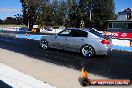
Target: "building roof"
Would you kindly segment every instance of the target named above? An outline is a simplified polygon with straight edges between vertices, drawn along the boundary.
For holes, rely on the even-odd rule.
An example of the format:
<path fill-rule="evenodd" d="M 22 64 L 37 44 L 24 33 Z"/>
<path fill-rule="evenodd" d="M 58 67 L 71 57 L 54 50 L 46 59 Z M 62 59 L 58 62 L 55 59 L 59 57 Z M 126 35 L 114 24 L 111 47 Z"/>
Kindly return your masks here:
<path fill-rule="evenodd" d="M 118 15 L 120 15 L 128 13 L 132 13 L 132 8 L 128 8 L 123 11 L 121 12 L 118 12 Z"/>
<path fill-rule="evenodd" d="M 128 8 L 123 11 L 124 12 L 132 12 L 132 8 Z"/>

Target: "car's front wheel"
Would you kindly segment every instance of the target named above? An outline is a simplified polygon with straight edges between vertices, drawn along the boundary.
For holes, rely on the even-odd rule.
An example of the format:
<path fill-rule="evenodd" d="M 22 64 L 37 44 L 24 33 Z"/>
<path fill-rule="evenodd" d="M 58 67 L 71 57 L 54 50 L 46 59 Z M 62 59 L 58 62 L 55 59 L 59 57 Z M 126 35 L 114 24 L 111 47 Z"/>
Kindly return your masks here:
<path fill-rule="evenodd" d="M 94 48 L 92 46 L 88 45 L 83 45 L 85 46 L 82 46 L 81 50 L 81 54 L 85 57 L 90 57 L 94 56 L 95 52 Z"/>
<path fill-rule="evenodd" d="M 47 48 L 48 50 L 48 41 L 46 40 L 41 40 L 41 48 L 46 50 Z"/>

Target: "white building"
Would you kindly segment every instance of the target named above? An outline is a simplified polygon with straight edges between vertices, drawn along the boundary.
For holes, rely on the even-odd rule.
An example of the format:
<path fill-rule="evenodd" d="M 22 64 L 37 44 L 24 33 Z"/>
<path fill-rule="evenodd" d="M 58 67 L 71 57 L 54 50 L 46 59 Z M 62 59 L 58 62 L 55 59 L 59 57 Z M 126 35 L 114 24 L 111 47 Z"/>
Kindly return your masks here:
<path fill-rule="evenodd" d="M 125 9 L 124 11 L 120 12 L 118 12 L 118 15 L 117 20 L 108 20 L 109 24 L 108 25 L 108 30 L 115 29 L 113 30 L 117 30 L 120 29 L 118 30 L 132 29 L 132 9 L 130 8 Z"/>
<path fill-rule="evenodd" d="M 117 20 L 122 20 L 120 21 L 125 20 L 132 20 L 132 9 L 128 8 L 123 11 L 121 12 L 118 12 L 118 16 Z"/>

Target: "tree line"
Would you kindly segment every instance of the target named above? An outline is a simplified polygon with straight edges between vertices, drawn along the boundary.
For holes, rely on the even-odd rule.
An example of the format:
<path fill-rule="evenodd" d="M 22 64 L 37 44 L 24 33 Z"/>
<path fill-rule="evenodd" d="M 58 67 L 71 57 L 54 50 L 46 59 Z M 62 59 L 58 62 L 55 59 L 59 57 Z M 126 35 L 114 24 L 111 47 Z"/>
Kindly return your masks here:
<path fill-rule="evenodd" d="M 116 18 L 114 11 L 115 7 L 114 2 L 113 0 L 20 0 L 21 4 L 22 2 L 23 19 L 23 23 L 26 25 L 30 24 L 28 25 L 31 27 L 36 24 L 37 24 L 40 26 L 62 26 L 62 25 L 66 27 L 80 27 L 81 22 L 85 23 L 84 24 L 84 27 L 94 27 L 99 29 L 103 29 L 107 28 L 107 20 L 111 19 L 111 20 Z"/>
<path fill-rule="evenodd" d="M 14 17 L 6 17 L 6 19 L 2 20 L 1 18 L 0 20 L 0 24 L 11 24 L 22 25 L 23 23 L 23 16 L 21 14 L 18 14 L 14 15 Z"/>

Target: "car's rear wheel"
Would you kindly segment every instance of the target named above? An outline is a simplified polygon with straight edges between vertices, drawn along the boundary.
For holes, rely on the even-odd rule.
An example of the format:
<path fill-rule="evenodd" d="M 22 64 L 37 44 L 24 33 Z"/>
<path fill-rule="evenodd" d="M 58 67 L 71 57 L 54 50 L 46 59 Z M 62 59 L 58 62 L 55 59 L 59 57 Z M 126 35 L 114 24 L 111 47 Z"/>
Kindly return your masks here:
<path fill-rule="evenodd" d="M 81 52 L 84 57 L 90 57 L 94 56 L 95 52 L 94 48 L 93 47 L 89 45 L 86 45 L 81 48 Z"/>
<path fill-rule="evenodd" d="M 41 40 L 41 48 L 46 50 L 47 48 L 48 50 L 48 41 L 46 40 Z"/>

